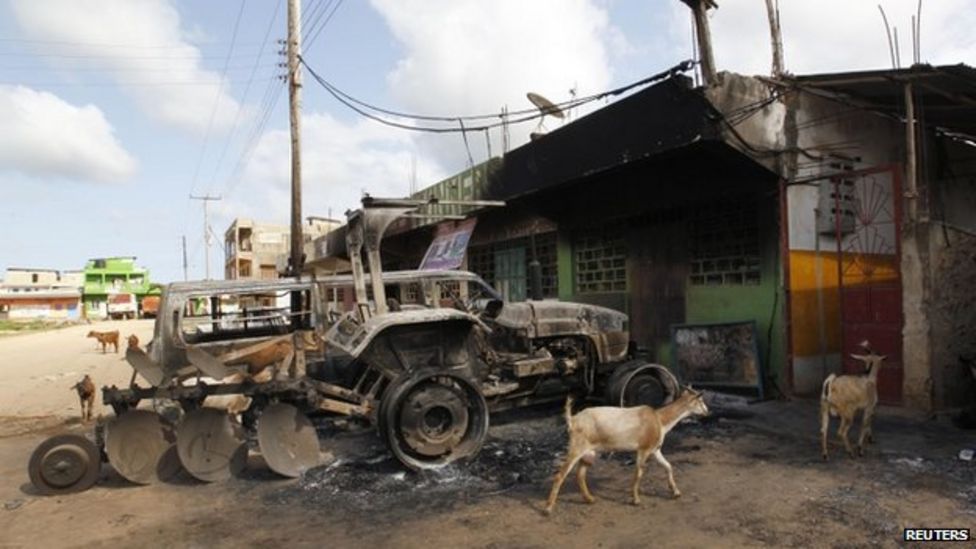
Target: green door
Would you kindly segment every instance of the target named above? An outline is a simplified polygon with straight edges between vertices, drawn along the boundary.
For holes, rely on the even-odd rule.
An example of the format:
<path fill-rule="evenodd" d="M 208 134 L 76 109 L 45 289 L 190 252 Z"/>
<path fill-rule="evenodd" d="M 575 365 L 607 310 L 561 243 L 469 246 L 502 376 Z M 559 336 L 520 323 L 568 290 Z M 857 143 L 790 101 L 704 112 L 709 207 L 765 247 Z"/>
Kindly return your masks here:
<path fill-rule="evenodd" d="M 526 289 L 526 263 L 524 246 L 495 251 L 494 260 L 495 287 L 507 301 L 525 301 L 527 296 Z"/>

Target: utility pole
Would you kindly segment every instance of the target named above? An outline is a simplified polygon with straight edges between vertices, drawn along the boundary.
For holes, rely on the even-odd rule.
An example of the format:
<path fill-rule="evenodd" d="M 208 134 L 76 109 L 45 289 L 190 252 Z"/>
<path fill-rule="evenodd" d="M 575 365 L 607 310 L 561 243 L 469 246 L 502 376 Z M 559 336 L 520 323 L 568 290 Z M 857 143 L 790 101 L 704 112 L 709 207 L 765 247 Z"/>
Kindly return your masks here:
<path fill-rule="evenodd" d="M 205 263 L 206 267 L 205 274 L 206 272 L 205 279 L 210 281 L 210 260 L 209 256 L 211 243 L 211 232 L 209 228 L 208 207 L 208 201 L 221 201 L 221 196 L 209 196 L 211 195 L 197 196 L 191 195 L 188 197 L 192 200 L 199 200 L 203 201 L 204 224 L 203 226 L 205 249 Z"/>
<path fill-rule="evenodd" d="M 301 13 L 300 0 L 288 0 L 288 25 L 287 54 L 291 147 L 291 227 L 290 274 L 297 277 L 301 274 L 303 263 L 302 257 L 303 251 L 301 189 L 301 122 L 300 118 L 301 102 L 301 70 L 299 59 L 301 52 L 300 44 L 301 32 Z"/>
<path fill-rule="evenodd" d="M 767 14 L 769 22 L 771 36 L 772 56 L 772 76 L 779 78 L 784 72 L 783 49 L 782 38 L 778 5 L 778 0 L 766 0 Z"/>
<path fill-rule="evenodd" d="M 703 81 L 706 86 L 715 84 L 717 79 L 714 59 L 712 49 L 707 10 L 712 9 L 717 9 L 718 5 L 715 0 L 680 0 L 692 10 L 700 59 L 700 64 Z"/>
<path fill-rule="evenodd" d="M 182 263 L 183 269 L 184 281 L 188 281 L 188 267 L 186 245 L 186 237 L 184 234 L 182 237 Z"/>

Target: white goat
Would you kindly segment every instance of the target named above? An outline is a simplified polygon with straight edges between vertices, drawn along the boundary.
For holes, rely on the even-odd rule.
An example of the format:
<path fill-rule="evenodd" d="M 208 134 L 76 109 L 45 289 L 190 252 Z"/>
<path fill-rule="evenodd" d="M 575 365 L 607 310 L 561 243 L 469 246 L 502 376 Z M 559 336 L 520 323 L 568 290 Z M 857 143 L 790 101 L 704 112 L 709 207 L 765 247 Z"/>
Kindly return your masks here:
<path fill-rule="evenodd" d="M 573 416 L 571 412 L 572 398 L 566 399 L 565 416 L 569 433 L 569 446 L 565 461 L 557 473 L 547 501 L 546 512 L 552 512 L 562 485 L 572 468 L 578 463 L 577 481 L 585 501 L 590 504 L 595 501 L 586 483 L 586 473 L 599 451 L 636 451 L 636 470 L 632 488 L 633 504 L 640 504 L 639 486 L 647 459 L 652 456 L 667 470 L 669 486 L 674 497 L 679 497 L 680 493 L 674 480 L 672 467 L 660 452 L 666 434 L 682 419 L 691 415 L 706 415 L 708 411 L 701 393 L 687 387 L 672 403 L 657 410 L 647 406 L 640 406 L 624 408 L 604 406 L 588 408 Z"/>
<path fill-rule="evenodd" d="M 873 443 L 871 424 L 878 398 L 877 393 L 877 376 L 885 356 L 875 354 L 866 340 L 860 345 L 869 352 L 865 355 L 850 354 L 852 358 L 864 362 L 868 370 L 866 375 L 829 375 L 823 383 L 820 409 L 821 417 L 820 431 L 822 456 L 824 460 L 828 460 L 827 437 L 830 416 L 840 416 L 840 423 L 837 436 L 842 440 L 849 455 L 853 457 L 854 453 L 847 436 L 857 412 L 863 409 L 863 414 L 858 443 L 858 454 L 862 456 L 865 439 Z"/>

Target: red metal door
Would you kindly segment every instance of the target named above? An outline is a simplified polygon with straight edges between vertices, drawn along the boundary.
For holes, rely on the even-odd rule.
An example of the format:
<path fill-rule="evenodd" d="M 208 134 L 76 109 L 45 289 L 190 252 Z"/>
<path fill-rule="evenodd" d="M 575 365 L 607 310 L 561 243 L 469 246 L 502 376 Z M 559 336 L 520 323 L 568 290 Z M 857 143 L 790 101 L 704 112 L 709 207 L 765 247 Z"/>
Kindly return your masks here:
<path fill-rule="evenodd" d="M 895 166 L 856 172 L 840 181 L 834 181 L 837 212 L 846 207 L 853 212 L 854 222 L 842 231 L 838 225 L 840 291 L 843 365 L 845 373 L 863 373 L 863 363 L 849 357 L 853 353 L 862 353 L 859 343 L 867 339 L 875 351 L 888 357 L 878 375 L 879 401 L 889 404 L 900 404 L 902 399 L 903 364 L 902 359 L 902 330 L 903 320 L 900 272 L 900 191 L 899 171 Z M 848 199 L 845 205 L 839 202 L 846 192 Z"/>

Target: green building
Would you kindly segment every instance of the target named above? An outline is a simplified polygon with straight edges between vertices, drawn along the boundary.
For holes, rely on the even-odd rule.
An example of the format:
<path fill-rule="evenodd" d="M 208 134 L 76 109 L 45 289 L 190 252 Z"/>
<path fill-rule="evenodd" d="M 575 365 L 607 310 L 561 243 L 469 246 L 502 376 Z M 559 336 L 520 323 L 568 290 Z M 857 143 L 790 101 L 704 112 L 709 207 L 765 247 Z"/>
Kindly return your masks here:
<path fill-rule="evenodd" d="M 149 270 L 135 265 L 135 257 L 123 256 L 121 257 L 97 258 L 89 260 L 85 265 L 83 293 L 84 313 L 87 318 L 107 318 L 110 314 L 110 304 L 118 305 L 118 316 L 136 316 L 143 297 L 151 292 Z M 124 302 L 127 295 L 134 295 L 134 310 L 128 311 Z"/>

